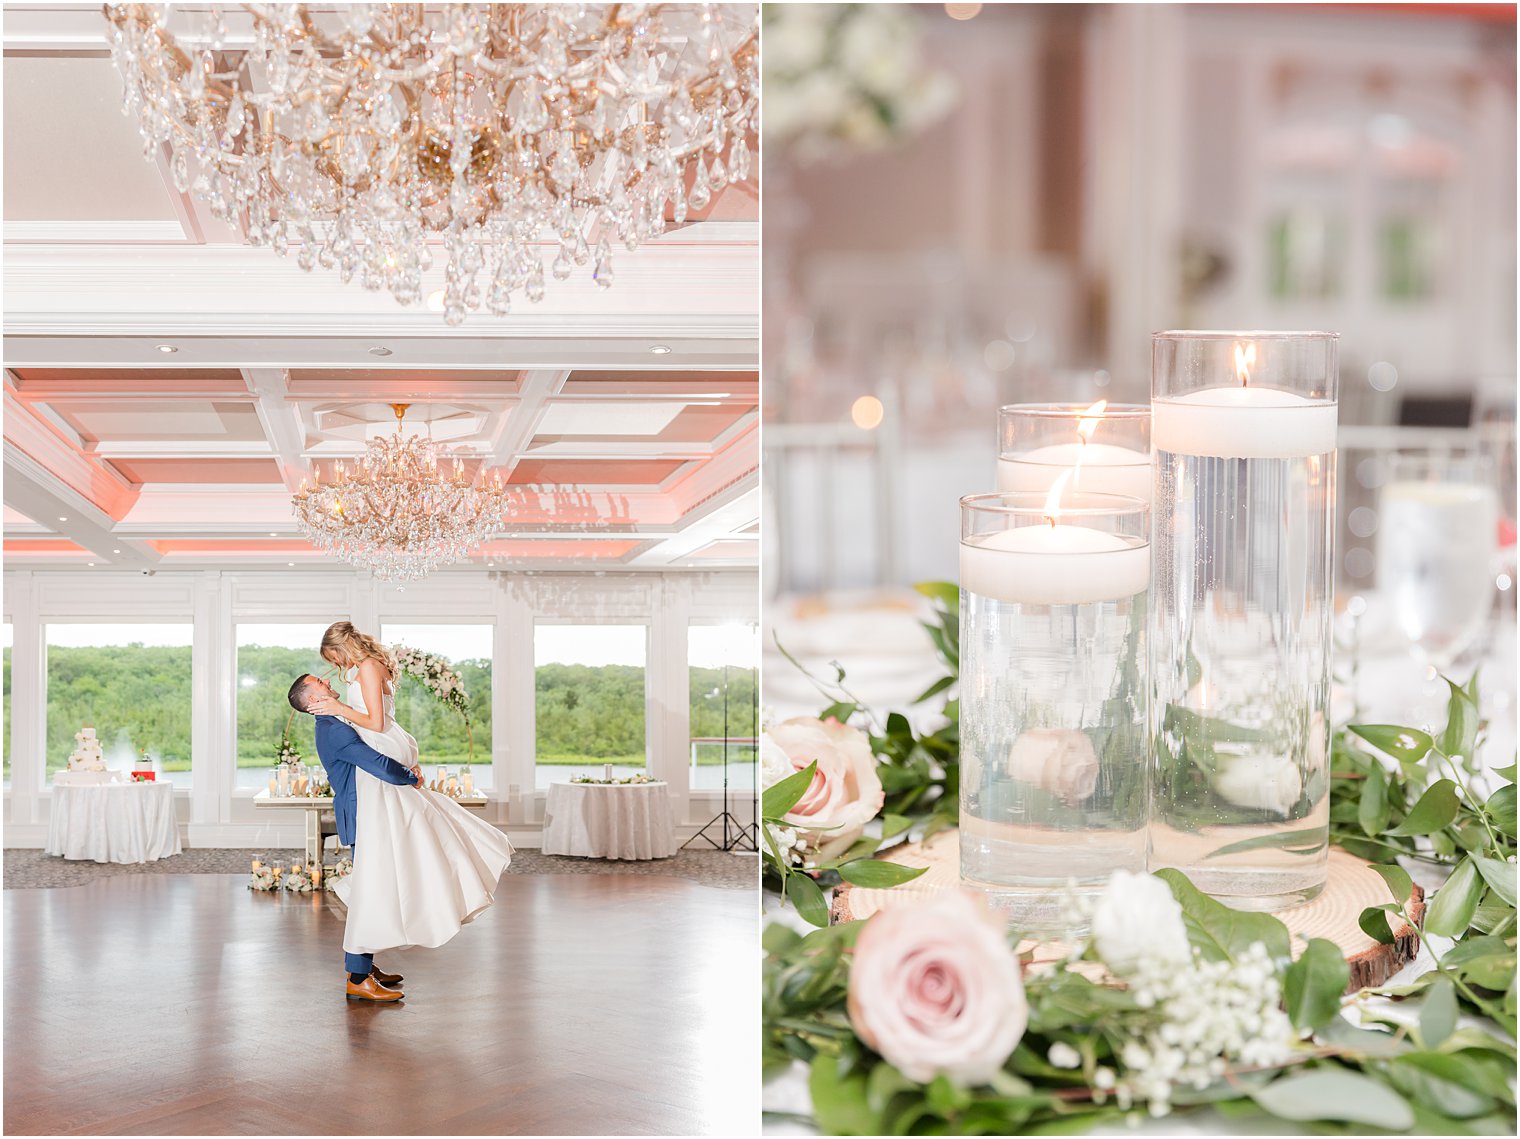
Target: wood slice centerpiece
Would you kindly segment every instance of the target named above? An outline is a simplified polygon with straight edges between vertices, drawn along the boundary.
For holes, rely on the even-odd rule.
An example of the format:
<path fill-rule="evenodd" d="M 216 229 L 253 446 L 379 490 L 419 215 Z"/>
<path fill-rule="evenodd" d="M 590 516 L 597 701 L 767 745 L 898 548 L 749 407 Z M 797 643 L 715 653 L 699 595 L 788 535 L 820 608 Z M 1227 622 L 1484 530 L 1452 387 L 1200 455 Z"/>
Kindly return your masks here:
<path fill-rule="evenodd" d="M 1395 939 L 1392 944 L 1382 944 L 1361 930 L 1357 920 L 1364 908 L 1389 902 L 1388 886 L 1368 863 L 1334 846 L 1329 850 L 1327 887 L 1309 903 L 1276 914 L 1291 933 L 1295 957 L 1309 938 L 1322 938 L 1339 945 L 1352 969 L 1347 993 L 1383 984 L 1416 956 L 1418 949 L 1418 931 L 1396 915 L 1388 915 Z M 900 844 L 878 856 L 885 860 L 927 871 L 907 884 L 885 890 L 842 884 L 834 893 L 831 914 L 833 922 L 858 920 L 960 885 L 958 831 L 951 829 L 937 833 L 926 841 Z M 1060 948 L 1030 942 L 1020 949 L 1037 949 L 1034 962 L 1060 959 Z M 1418 922 L 1424 911 L 1424 893 L 1417 884 L 1406 910 Z"/>

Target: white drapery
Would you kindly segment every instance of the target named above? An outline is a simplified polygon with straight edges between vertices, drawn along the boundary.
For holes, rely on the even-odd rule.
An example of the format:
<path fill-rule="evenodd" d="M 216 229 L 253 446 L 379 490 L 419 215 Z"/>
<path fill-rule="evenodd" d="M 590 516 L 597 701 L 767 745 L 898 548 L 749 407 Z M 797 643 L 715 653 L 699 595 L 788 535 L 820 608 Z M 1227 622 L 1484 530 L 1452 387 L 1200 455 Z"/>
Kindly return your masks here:
<path fill-rule="evenodd" d="M 145 782 L 88 786 L 53 786 L 46 853 L 67 859 L 125 864 L 153 861 L 182 853 L 174 804 L 174 788 L 170 783 Z"/>
<path fill-rule="evenodd" d="M 653 782 L 645 784 L 590 784 L 556 783 L 549 786 L 542 843 L 542 853 L 624 860 L 643 860 L 671 857 L 677 852 L 667 783 Z"/>

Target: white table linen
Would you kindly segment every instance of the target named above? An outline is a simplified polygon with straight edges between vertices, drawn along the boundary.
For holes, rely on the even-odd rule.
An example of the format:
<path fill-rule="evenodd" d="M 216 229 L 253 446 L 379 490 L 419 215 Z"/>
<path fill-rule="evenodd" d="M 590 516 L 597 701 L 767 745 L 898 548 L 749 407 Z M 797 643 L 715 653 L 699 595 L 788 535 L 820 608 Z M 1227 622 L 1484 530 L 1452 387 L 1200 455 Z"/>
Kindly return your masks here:
<path fill-rule="evenodd" d="M 659 782 L 639 784 L 594 784 L 554 783 L 549 786 L 542 842 L 542 853 L 622 860 L 646 860 L 670 857 L 677 852 L 667 783 Z"/>
<path fill-rule="evenodd" d="M 122 864 L 150 862 L 182 853 L 175 811 L 173 785 L 166 782 L 138 782 L 89 786 L 53 785 L 46 852 L 67 859 Z"/>

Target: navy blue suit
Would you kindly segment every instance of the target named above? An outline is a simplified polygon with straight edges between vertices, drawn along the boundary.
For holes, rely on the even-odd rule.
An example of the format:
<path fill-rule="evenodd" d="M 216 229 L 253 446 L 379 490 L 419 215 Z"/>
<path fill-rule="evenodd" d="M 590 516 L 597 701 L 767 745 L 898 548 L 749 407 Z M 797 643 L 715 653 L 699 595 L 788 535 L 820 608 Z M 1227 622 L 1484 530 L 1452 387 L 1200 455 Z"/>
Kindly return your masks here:
<path fill-rule="evenodd" d="M 410 769 L 366 745 L 352 726 L 332 716 L 317 716 L 315 730 L 316 748 L 334 793 L 334 813 L 339 842 L 353 847 L 356 837 L 356 813 L 355 768 L 361 768 L 383 781 L 399 785 L 411 785 L 417 781 Z M 355 955 L 345 953 L 345 969 L 352 974 L 368 974 L 373 964 L 373 954 Z"/>

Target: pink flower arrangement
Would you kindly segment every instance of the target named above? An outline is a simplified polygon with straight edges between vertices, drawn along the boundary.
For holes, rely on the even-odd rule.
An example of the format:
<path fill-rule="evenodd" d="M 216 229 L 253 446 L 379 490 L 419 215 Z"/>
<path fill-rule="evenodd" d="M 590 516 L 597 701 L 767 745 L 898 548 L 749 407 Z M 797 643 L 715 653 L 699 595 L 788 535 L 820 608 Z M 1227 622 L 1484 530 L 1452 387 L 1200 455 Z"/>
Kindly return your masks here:
<path fill-rule="evenodd" d="M 866 824 L 881 811 L 885 795 L 876 770 L 877 763 L 864 732 L 834 720 L 798 716 L 766 730 L 761 747 L 767 771 L 767 785 L 817 762 L 817 767 L 811 785 L 783 819 L 807 844 L 811 861 L 822 861 L 842 852 L 861 835 Z"/>

